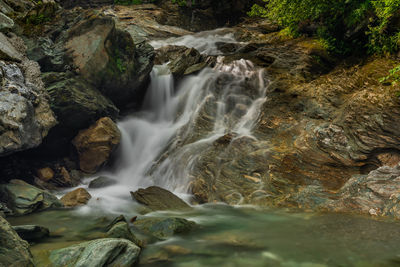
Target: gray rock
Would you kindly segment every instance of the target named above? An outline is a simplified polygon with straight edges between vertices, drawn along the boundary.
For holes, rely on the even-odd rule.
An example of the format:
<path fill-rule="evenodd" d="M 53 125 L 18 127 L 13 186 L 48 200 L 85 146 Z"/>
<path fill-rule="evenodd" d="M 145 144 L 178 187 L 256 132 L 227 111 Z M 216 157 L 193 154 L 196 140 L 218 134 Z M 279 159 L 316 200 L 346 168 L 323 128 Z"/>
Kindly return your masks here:
<path fill-rule="evenodd" d="M 23 57 L 20 52 L 18 52 L 10 42 L 6 36 L 2 33 L 0 33 L 0 60 L 6 60 L 20 62 L 22 61 L 22 57 Z"/>
<path fill-rule="evenodd" d="M 37 188 L 22 181 L 18 180 L 13 180 L 8 184 L 0 185 L 0 200 L 6 203 L 7 205 L 12 211 L 14 215 L 23 215 L 31 213 L 35 211 L 43 210 L 54 207 L 62 207 L 61 202 L 53 195 L 46 191 Z"/>
<path fill-rule="evenodd" d="M 109 231 L 107 231 L 106 236 L 109 238 L 123 238 L 131 241 L 140 247 L 144 246 L 143 245 L 141 241 L 133 234 L 129 227 L 128 223 L 125 221 L 120 221 L 111 226 L 111 227 Z"/>
<path fill-rule="evenodd" d="M 1 12 L 0 13 L 0 31 L 10 29 L 14 27 L 14 21 L 10 18 Z"/>
<path fill-rule="evenodd" d="M 26 241 L 22 240 L 7 221 L 0 216 L 0 266 L 21 267 L 30 267 L 34 266 L 32 256 L 29 250 L 29 245 Z"/>
<path fill-rule="evenodd" d="M 0 0 L 0 11 L 5 14 L 9 14 L 13 12 L 13 9 L 6 3 L 2 0 Z"/>
<path fill-rule="evenodd" d="M 164 239 L 172 236 L 175 234 L 182 234 L 186 233 L 190 231 L 195 227 L 195 223 L 182 218 L 158 218 L 151 217 L 147 218 L 140 219 L 134 222 L 134 226 L 140 230 L 146 233 L 156 237 L 160 239 Z"/>
<path fill-rule="evenodd" d="M 151 209 L 152 210 L 189 210 L 192 208 L 178 197 L 169 191 L 159 187 L 153 186 L 144 189 L 140 189 L 135 192 L 130 192 L 133 199 Z"/>
<path fill-rule="evenodd" d="M 114 267 L 129 267 L 134 265 L 138 258 L 141 249 L 133 243 L 125 239 L 106 238 L 104 239 L 99 239 L 87 242 L 61 249 L 52 251 L 50 255 L 49 259 L 53 266 L 96 267 L 101 267 L 105 266 Z"/>
<path fill-rule="evenodd" d="M 20 67 L 15 64 L 10 64 L 0 61 L 0 78 L 2 86 L 0 93 L 0 155 L 3 155 L 22 150 L 35 147 L 39 145 L 48 132 L 56 123 L 54 115 L 49 106 L 44 93 L 41 89 L 26 79 Z M 25 70 L 29 72 L 36 65 L 32 65 Z M 0 32 L 0 43 L 2 36 Z"/>
<path fill-rule="evenodd" d="M 93 180 L 89 183 L 89 188 L 101 188 L 113 185 L 117 183 L 115 180 L 105 176 L 101 176 Z"/>
<path fill-rule="evenodd" d="M 18 234 L 23 240 L 32 241 L 40 241 L 40 240 L 49 236 L 49 229 L 40 226 L 34 225 L 22 225 L 18 226 L 14 226 L 12 227 Z"/>

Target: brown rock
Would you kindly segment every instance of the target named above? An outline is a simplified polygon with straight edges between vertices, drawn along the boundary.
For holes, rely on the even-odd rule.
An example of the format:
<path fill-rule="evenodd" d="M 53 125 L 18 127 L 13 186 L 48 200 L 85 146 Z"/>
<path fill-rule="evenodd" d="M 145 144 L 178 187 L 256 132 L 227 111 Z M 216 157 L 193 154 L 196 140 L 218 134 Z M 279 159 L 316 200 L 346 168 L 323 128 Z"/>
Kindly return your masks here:
<path fill-rule="evenodd" d="M 145 189 L 140 189 L 135 192 L 131 192 L 132 198 L 138 202 L 146 206 L 152 210 L 181 210 L 190 209 L 190 206 L 178 197 L 169 191 L 156 186 L 152 186 Z"/>
<path fill-rule="evenodd" d="M 47 167 L 37 170 L 37 172 L 38 178 L 43 181 L 47 182 L 54 178 L 55 173 L 54 172 L 51 168 Z"/>
<path fill-rule="evenodd" d="M 114 122 L 110 118 L 106 117 L 100 119 L 93 125 L 89 128 L 80 132 L 74 139 L 72 142 L 78 151 L 80 163 L 80 169 L 85 172 L 90 173 L 94 173 L 103 165 L 107 162 L 113 152 L 120 142 L 121 134 Z"/>
<path fill-rule="evenodd" d="M 87 204 L 90 199 L 91 199 L 91 195 L 83 188 L 79 188 L 75 190 L 68 193 L 61 198 L 61 202 L 67 207 L 74 207 Z"/>

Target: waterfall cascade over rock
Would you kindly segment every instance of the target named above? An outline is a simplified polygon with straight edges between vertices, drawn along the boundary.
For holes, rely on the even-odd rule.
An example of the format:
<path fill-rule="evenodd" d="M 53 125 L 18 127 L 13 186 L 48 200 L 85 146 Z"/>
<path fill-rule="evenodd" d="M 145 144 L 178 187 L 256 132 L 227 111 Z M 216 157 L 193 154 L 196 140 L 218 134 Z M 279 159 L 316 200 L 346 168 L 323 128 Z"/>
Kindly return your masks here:
<path fill-rule="evenodd" d="M 93 190 L 93 194 L 101 199 L 97 202 L 115 208 L 120 207 L 121 201 L 127 200 L 128 191 L 155 185 L 165 188 L 183 196 L 189 193 L 192 179 L 192 172 L 199 160 L 200 152 L 222 138 L 238 138 L 245 137 L 252 138 L 252 127 L 257 119 L 261 106 L 265 101 L 268 82 L 263 70 L 256 67 L 248 60 L 237 60 L 227 64 L 223 63 L 223 57 L 218 57 L 214 68 L 206 68 L 194 75 L 188 76 L 176 84 L 167 64 L 155 66 L 151 74 L 151 81 L 142 110 L 122 120 L 118 125 L 122 133 L 122 139 L 116 164 L 112 171 L 103 174 L 116 180 L 117 184 L 106 188 Z M 234 41 L 232 35 L 219 35 L 220 30 L 216 30 L 188 37 L 176 38 L 176 43 L 197 48 L 202 53 L 218 54 L 215 42 L 222 40 Z M 161 43 L 175 44 L 173 38 Z M 153 43 L 157 47 L 161 42 Z"/>

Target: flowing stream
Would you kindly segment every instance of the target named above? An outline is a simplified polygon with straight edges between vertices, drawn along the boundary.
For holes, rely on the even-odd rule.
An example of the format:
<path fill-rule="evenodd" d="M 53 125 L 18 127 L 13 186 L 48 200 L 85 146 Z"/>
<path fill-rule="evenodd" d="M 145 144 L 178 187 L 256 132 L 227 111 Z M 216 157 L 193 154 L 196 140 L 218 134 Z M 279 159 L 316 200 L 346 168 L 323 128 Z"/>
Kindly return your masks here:
<path fill-rule="evenodd" d="M 122 213 L 128 217 L 138 215 L 138 206 L 131 198 L 129 192 L 152 185 L 156 185 L 170 190 L 187 200 L 191 173 L 198 159 L 198 152 L 216 140 L 228 134 L 236 138 L 244 137 L 253 138 L 252 129 L 259 115 L 261 107 L 266 100 L 269 82 L 263 71 L 254 67 L 250 61 L 238 60 L 225 65 L 219 57 L 215 68 L 206 68 L 199 73 L 188 77 L 176 85 L 166 65 L 155 66 L 151 74 L 151 84 L 142 110 L 122 120 L 118 125 L 122 133 L 122 141 L 115 166 L 101 174 L 116 180 L 118 184 L 100 189 L 88 189 L 93 197 L 88 205 L 73 211 L 51 211 L 10 219 L 13 224 L 37 224 L 49 227 L 53 235 L 44 243 L 35 245 L 31 248 L 35 255 L 40 255 L 41 251 L 62 247 L 90 238 L 95 231 L 93 226 L 104 216 L 111 218 Z M 139 266 L 314 266 L 396 266 L 399 262 L 400 225 L 396 222 L 380 221 L 368 218 L 338 214 L 315 214 L 295 213 L 244 206 L 229 206 L 221 204 L 208 204 L 195 207 L 193 211 L 171 215 L 187 218 L 196 222 L 198 226 L 190 235 L 180 236 L 150 245 L 143 251 Z M 171 44 L 178 44 L 196 48 L 202 53 L 219 55 L 216 42 L 235 42 L 233 36 L 220 30 L 154 42 L 155 47 Z M 168 216 L 172 214 L 164 213 L 151 213 L 150 216 Z"/>

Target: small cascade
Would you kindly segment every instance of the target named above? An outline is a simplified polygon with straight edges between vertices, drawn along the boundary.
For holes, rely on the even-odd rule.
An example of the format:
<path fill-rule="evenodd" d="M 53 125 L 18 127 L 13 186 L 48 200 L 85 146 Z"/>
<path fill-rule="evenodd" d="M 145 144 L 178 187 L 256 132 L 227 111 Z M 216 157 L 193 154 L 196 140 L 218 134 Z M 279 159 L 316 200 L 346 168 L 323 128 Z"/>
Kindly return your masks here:
<path fill-rule="evenodd" d="M 151 83 L 141 111 L 125 119 L 118 124 L 122 134 L 119 159 L 113 171 L 104 174 L 118 181 L 117 185 L 101 189 L 94 190 L 93 194 L 107 200 L 108 209 L 120 208 L 122 203 L 117 199 L 129 200 L 129 192 L 152 185 L 156 185 L 165 188 L 181 195 L 187 193 L 191 177 L 191 172 L 196 164 L 201 151 L 212 144 L 216 140 L 228 134 L 236 137 L 245 136 L 252 136 L 252 127 L 257 119 L 262 105 L 266 100 L 265 96 L 268 84 L 263 71 L 255 67 L 250 61 L 242 60 L 234 61 L 228 64 L 223 63 L 223 57 L 219 57 L 215 68 L 206 68 L 196 75 L 186 77 L 176 86 L 167 66 L 163 65 L 155 66 L 151 74 Z M 216 38 L 212 32 L 210 37 L 205 33 L 199 37 L 195 36 L 177 38 L 174 44 L 202 43 L 203 39 L 214 40 L 214 43 L 208 43 L 199 51 L 205 53 L 216 50 L 215 41 L 231 37 L 224 36 Z"/>

